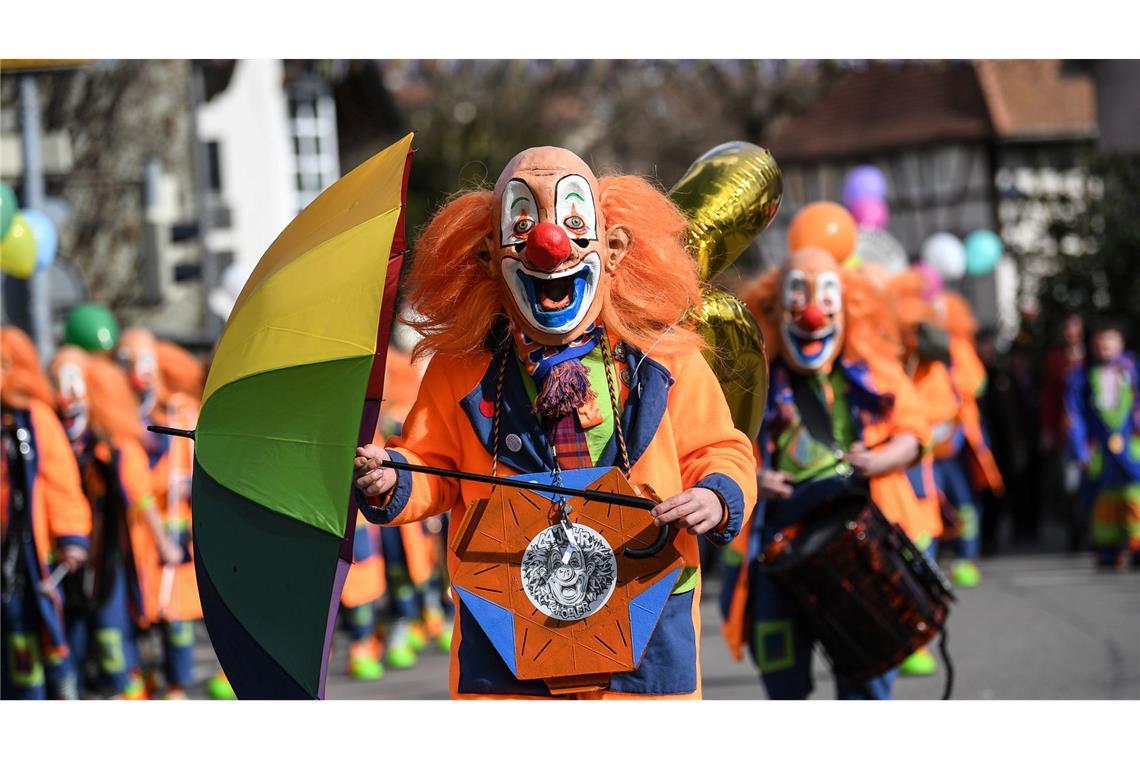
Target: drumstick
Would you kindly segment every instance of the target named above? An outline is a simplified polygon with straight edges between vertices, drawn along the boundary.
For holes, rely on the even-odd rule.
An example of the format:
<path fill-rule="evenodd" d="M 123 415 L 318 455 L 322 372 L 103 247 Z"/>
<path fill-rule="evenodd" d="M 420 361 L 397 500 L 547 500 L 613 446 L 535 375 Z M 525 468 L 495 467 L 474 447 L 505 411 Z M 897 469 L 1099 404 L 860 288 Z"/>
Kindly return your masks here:
<path fill-rule="evenodd" d="M 70 571 L 68 567 L 64 565 L 59 565 L 49 576 L 40 583 L 39 588 L 40 592 L 46 594 L 50 594 L 60 583 L 63 579 Z"/>
<path fill-rule="evenodd" d="M 161 618 L 166 618 L 166 614 L 172 595 L 175 572 L 174 566 L 166 565 L 163 569 L 159 597 L 159 614 Z"/>

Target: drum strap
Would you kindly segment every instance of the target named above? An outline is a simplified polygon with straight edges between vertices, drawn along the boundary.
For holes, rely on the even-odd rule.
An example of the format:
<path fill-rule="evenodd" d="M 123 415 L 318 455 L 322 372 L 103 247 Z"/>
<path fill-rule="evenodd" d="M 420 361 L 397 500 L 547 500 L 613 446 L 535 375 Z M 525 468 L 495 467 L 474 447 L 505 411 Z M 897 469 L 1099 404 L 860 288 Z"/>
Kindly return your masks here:
<path fill-rule="evenodd" d="M 803 424 L 812 438 L 834 451 L 840 450 L 834 435 L 831 413 L 827 408 L 824 401 L 804 376 L 792 372 L 791 383 L 794 401 Z"/>

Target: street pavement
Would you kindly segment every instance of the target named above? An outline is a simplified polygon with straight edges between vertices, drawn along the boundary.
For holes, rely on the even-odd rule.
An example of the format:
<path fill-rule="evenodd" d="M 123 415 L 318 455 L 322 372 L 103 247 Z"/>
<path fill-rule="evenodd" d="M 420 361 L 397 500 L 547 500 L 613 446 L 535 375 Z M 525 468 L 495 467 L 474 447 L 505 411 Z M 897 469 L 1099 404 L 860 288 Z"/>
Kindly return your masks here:
<path fill-rule="evenodd" d="M 995 558 L 982 561 L 983 581 L 979 588 L 962 590 L 948 620 L 949 646 L 956 672 L 954 694 L 955 699 L 1140 699 L 1140 571 L 1113 573 L 1095 571 L 1088 555 L 1041 554 Z M 369 683 L 356 682 L 346 675 L 346 642 L 338 632 L 326 690 L 329 699 L 446 699 L 448 695 L 448 656 L 440 650 L 428 650 L 414 669 L 400 671 L 389 669 L 382 679 Z M 733 662 L 721 638 L 715 579 L 707 580 L 703 591 L 701 651 L 705 699 L 764 699 L 763 689 L 750 662 Z M 942 692 L 944 671 L 933 677 L 898 679 L 895 690 L 896 699 L 937 699 Z M 834 684 L 822 655 L 816 652 L 814 699 L 834 697 Z M 197 651 L 196 676 L 203 680 L 217 667 L 208 644 L 203 641 Z M 190 692 L 191 697 L 205 696 L 201 684 Z"/>

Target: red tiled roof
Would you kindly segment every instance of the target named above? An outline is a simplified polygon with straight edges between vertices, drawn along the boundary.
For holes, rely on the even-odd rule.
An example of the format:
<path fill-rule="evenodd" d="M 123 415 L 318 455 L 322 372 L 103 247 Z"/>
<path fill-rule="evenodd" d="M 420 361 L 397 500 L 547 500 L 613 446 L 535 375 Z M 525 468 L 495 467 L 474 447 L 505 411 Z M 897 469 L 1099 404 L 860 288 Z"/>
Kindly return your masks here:
<path fill-rule="evenodd" d="M 999 138 L 1090 137 L 1097 133 L 1094 85 L 1088 75 L 1063 75 L 1061 60 L 985 60 L 981 61 L 901 62 L 875 62 L 843 72 L 804 112 L 780 122 L 768 139 L 768 146 L 782 162 L 831 159 L 857 159 L 886 151 L 945 141 Z"/>
<path fill-rule="evenodd" d="M 976 63 L 978 77 L 996 133 L 1002 137 L 1091 136 L 1096 133 L 1096 106 L 1093 82 L 1088 75 L 1062 75 L 1062 62 L 1058 60 L 983 60 Z"/>
<path fill-rule="evenodd" d="M 939 141 L 983 139 L 992 133 L 986 102 L 971 63 L 966 61 L 941 62 L 876 62 L 842 73 L 804 113 L 784 121 L 769 138 L 768 147 L 782 161 L 846 158 L 853 159 L 879 152 Z"/>

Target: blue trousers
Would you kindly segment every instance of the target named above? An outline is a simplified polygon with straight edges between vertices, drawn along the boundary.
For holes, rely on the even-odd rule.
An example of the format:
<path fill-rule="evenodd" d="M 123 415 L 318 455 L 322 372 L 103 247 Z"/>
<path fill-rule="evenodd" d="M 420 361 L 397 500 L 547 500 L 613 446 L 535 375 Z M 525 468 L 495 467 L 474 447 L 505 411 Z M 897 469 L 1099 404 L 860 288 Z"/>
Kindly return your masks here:
<path fill-rule="evenodd" d="M 981 515 L 980 504 L 974 497 L 968 478 L 962 467 L 960 460 L 956 457 L 936 460 L 934 464 L 934 476 L 937 487 L 947 498 L 956 510 L 961 522 L 961 533 L 954 543 L 954 549 L 958 558 L 973 560 L 979 556 L 981 543 L 980 536 Z"/>
<path fill-rule="evenodd" d="M 41 612 L 35 595 L 39 593 L 33 582 L 26 582 L 21 593 L 15 593 L 0 606 L 0 627 L 3 643 L 2 661 L 0 665 L 0 695 L 4 699 L 29 700 L 41 700 L 49 698 L 78 698 L 78 687 L 76 669 L 70 653 L 59 654 L 44 650 L 44 625 L 40 618 Z"/>
<path fill-rule="evenodd" d="M 421 612 L 421 599 L 409 575 L 400 528 L 396 527 L 380 527 L 381 549 L 384 559 L 388 593 L 391 601 L 391 614 L 397 619 L 417 618 Z"/>
<path fill-rule="evenodd" d="M 94 644 L 99 674 L 97 688 L 115 694 L 121 693 L 127 688 L 132 671 L 140 666 L 135 627 L 130 617 L 128 599 L 126 570 L 120 566 L 107 599 L 89 618 L 70 620 L 68 626 L 69 645 L 77 663 L 85 662 L 89 646 Z"/>
<path fill-rule="evenodd" d="M 189 621 L 167 621 L 161 625 L 164 666 L 164 673 L 168 686 L 186 688 L 192 681 L 193 669 L 194 625 Z"/>

